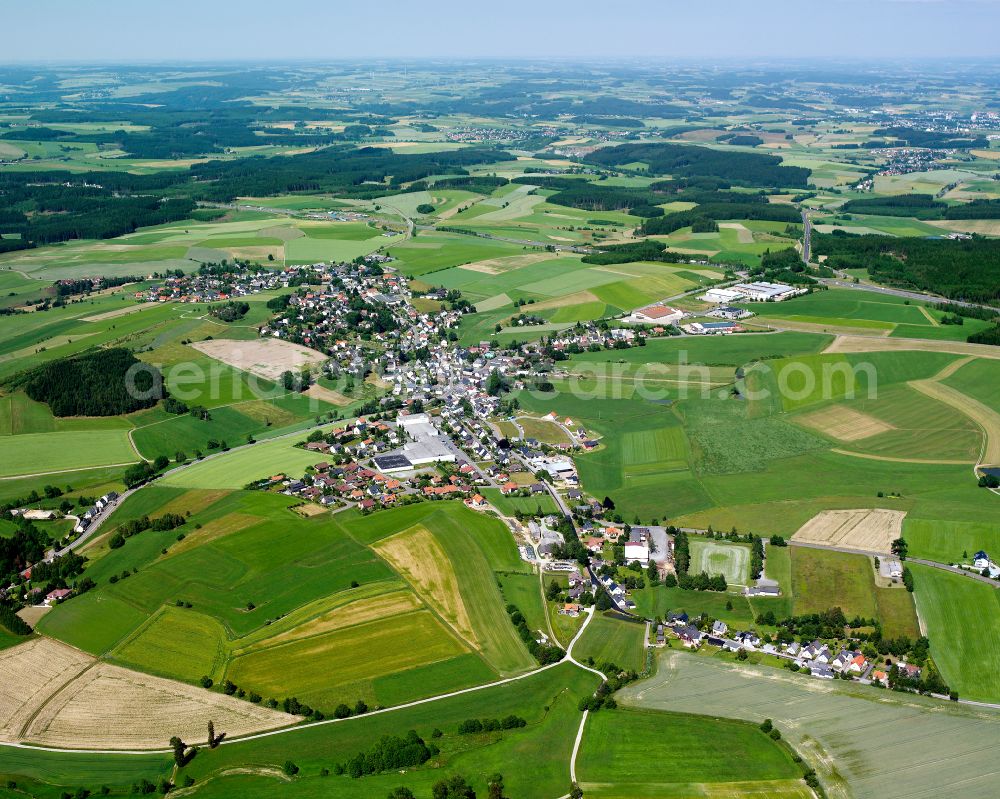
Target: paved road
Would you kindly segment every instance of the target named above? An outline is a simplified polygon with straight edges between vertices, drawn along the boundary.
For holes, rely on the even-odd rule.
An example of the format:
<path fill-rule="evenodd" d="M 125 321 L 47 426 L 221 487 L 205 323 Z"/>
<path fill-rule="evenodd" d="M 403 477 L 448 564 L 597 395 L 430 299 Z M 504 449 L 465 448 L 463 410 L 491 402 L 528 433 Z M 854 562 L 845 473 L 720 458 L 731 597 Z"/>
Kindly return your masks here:
<path fill-rule="evenodd" d="M 833 287 L 865 291 L 884 294 L 905 299 L 936 304 L 948 303 L 970 308 L 987 308 L 1000 314 L 1000 310 L 991 306 L 958 300 L 954 300 L 921 292 L 874 285 L 867 283 L 858 283 L 842 278 L 819 278 L 819 282 L 825 285 Z"/>
<path fill-rule="evenodd" d="M 804 263 L 808 264 L 811 256 L 811 241 L 812 225 L 807 212 L 804 208 L 801 212 L 803 224 L 803 237 L 802 258 Z"/>
<path fill-rule="evenodd" d="M 94 535 L 108 518 L 112 515 L 119 505 L 139 488 L 134 488 L 126 491 L 121 494 L 116 502 L 107 506 L 100 514 L 93 518 L 89 527 L 75 540 L 60 550 L 47 552 L 47 559 L 54 557 L 61 557 L 79 547 Z"/>

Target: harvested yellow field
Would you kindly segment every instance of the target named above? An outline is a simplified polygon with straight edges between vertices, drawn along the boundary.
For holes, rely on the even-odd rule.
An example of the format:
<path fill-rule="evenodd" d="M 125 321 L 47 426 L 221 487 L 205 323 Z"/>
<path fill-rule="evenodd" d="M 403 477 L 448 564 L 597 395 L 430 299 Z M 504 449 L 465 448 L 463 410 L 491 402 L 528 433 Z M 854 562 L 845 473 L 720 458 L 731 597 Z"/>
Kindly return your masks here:
<path fill-rule="evenodd" d="M 910 381 L 910 386 L 933 398 L 945 403 L 960 411 L 978 424 L 983 431 L 985 439 L 979 465 L 990 466 L 1000 465 L 1000 413 L 975 399 L 934 379 L 932 380 Z"/>
<path fill-rule="evenodd" d="M 314 383 L 309 387 L 305 393 L 308 397 L 339 406 L 345 406 L 350 404 L 351 400 L 342 394 Z"/>
<path fill-rule="evenodd" d="M 316 350 L 274 338 L 244 341 L 223 339 L 214 339 L 195 342 L 190 345 L 199 351 L 226 364 L 270 380 L 278 380 L 284 371 L 294 371 L 323 362 L 327 357 Z"/>
<path fill-rule="evenodd" d="M 926 223 L 947 230 L 957 232 L 963 232 L 974 233 L 993 236 L 1000 235 L 1000 220 L 985 219 L 973 220 L 959 220 L 929 221 Z"/>
<path fill-rule="evenodd" d="M 221 694 L 100 662 L 89 655 L 52 639 L 38 638 L 0 652 L 0 740 L 13 743 L 24 742 L 78 749 L 142 749 L 165 748 L 172 734 L 191 740 L 201 740 L 209 720 L 214 722 L 217 730 L 235 736 L 286 726 L 300 719 Z"/>
<path fill-rule="evenodd" d="M 147 303 L 127 305 L 125 307 L 84 317 L 80 321 L 94 322 L 117 318 L 151 308 L 158 307 L 158 303 L 147 302 Z"/>
<path fill-rule="evenodd" d="M 5 741 L 20 740 L 22 729 L 51 695 L 77 676 L 94 662 L 94 658 L 68 646 L 45 638 L 38 638 L 0 652 L 0 736 Z"/>
<path fill-rule="evenodd" d="M 862 440 L 894 429 L 890 424 L 864 413 L 843 405 L 834 405 L 800 416 L 796 421 L 800 424 L 836 439 L 847 442 Z"/>
<path fill-rule="evenodd" d="M 902 536 L 902 522 L 906 515 L 904 511 L 882 509 L 825 510 L 811 519 L 792 536 L 792 541 L 870 552 L 880 552 L 889 553 L 892 541 Z"/>
<path fill-rule="evenodd" d="M 99 662 L 55 693 L 31 721 L 23 735 L 24 740 L 43 745 L 84 749 L 163 749 L 174 734 L 188 741 L 202 739 L 209 721 L 213 722 L 217 731 L 234 737 L 286 726 L 297 722 L 300 718 L 215 692 Z"/>
<path fill-rule="evenodd" d="M 856 353 L 890 351 L 930 351 L 951 353 L 998 359 L 1000 355 L 1000 348 L 989 345 L 955 341 L 945 341 L 853 335 L 839 335 L 824 351 L 824 353 Z"/>
<path fill-rule="evenodd" d="M 419 596 L 432 606 L 453 629 L 467 642 L 475 646 L 476 638 L 469 616 L 459 589 L 458 581 L 450 561 L 433 534 L 421 524 L 373 544 L 373 549 L 413 586 Z"/>
<path fill-rule="evenodd" d="M 544 261 L 550 261 L 558 258 L 560 254 L 550 253 L 528 253 L 528 254 L 498 257 L 479 261 L 458 266 L 459 269 L 491 275 L 495 275 Z"/>

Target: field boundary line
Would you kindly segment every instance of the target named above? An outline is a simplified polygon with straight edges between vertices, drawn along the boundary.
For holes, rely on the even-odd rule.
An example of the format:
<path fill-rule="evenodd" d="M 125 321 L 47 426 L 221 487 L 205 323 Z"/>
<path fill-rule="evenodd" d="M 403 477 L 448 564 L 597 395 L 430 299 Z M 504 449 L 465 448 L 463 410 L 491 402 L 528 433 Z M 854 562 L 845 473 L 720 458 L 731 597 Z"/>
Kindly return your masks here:
<path fill-rule="evenodd" d="M 0 480 L 13 480 L 37 477 L 83 471 L 88 471 L 97 469 L 114 468 L 133 465 L 139 461 L 128 462 L 98 465 L 43 472 L 5 476 L 0 477 Z"/>
<path fill-rule="evenodd" d="M 919 305 L 918 308 L 931 324 L 931 326 L 936 327 L 941 327 L 941 323 L 931 315 L 925 306 Z"/>
<path fill-rule="evenodd" d="M 960 460 L 956 459 L 930 459 L 908 458 L 881 455 L 866 453 L 856 452 L 839 448 L 831 448 L 831 451 L 846 456 L 891 463 L 908 463 L 930 465 L 966 465 L 974 461 L 971 459 Z"/>

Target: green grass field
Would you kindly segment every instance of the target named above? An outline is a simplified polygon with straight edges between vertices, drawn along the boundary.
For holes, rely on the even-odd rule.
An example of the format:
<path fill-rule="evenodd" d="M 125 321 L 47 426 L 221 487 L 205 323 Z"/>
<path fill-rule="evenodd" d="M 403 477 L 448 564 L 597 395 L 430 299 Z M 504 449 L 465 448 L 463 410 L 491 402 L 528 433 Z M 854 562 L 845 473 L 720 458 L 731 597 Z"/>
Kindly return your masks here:
<path fill-rule="evenodd" d="M 298 439 L 293 436 L 269 441 L 263 441 L 235 452 L 208 459 L 173 473 L 168 473 L 161 481 L 166 485 L 189 488 L 203 488 L 234 489 L 241 488 L 253 481 L 283 473 L 297 475 L 318 461 L 315 454 L 293 446 Z"/>
<path fill-rule="evenodd" d="M 856 616 L 873 619 L 877 614 L 873 565 L 867 556 L 800 547 L 791 547 L 791 571 L 796 615 L 822 612 L 834 607 L 840 607 L 848 618 Z"/>
<path fill-rule="evenodd" d="M 766 667 L 731 663 L 667 649 L 662 655 L 657 676 L 628 688 L 620 694 L 620 703 L 649 709 L 743 719 L 758 723 L 770 717 L 783 735 L 818 772 L 829 796 L 876 796 L 902 799 L 923 792 L 949 792 L 956 781 L 961 781 L 963 796 L 986 799 L 996 794 L 993 768 L 980 754 L 1000 742 L 997 711 L 963 707 L 948 702 L 910 695 L 900 695 L 841 681 L 823 681 Z"/>
<path fill-rule="evenodd" d="M 439 563 L 434 552 L 426 553 L 426 559 L 411 566 L 424 580 L 413 587 L 446 623 L 454 625 L 460 634 L 466 626 L 457 603 L 464 607 L 475 642 L 487 661 L 503 675 L 525 670 L 533 663 L 504 610 L 494 572 L 498 570 L 527 572 L 529 567 L 521 560 L 509 531 L 498 521 L 469 510 L 459 503 L 440 502 L 419 504 L 363 518 L 350 518 L 350 513 L 337 517 L 337 525 L 358 541 L 378 547 L 383 540 L 403 530 L 414 533 L 422 529 L 430 533 L 448 561 Z"/>
<path fill-rule="evenodd" d="M 596 613 L 574 649 L 574 656 L 578 659 L 592 661 L 601 669 L 602 664 L 611 663 L 622 669 L 640 672 L 645 668 L 645 651 L 643 645 L 645 634 L 645 624 L 625 619 L 612 613 Z"/>
<path fill-rule="evenodd" d="M 35 433 L 13 436 L 0 436 L 0 476 L 6 477 L 53 471 L 63 471 L 116 464 L 134 463 L 139 459 L 129 442 L 127 431 L 122 430 L 93 430 L 69 432 Z"/>
<path fill-rule="evenodd" d="M 340 702 L 362 698 L 371 704 L 390 704 L 495 680 L 498 674 L 522 671 L 533 664 L 504 611 L 493 570 L 534 577 L 519 558 L 512 538 L 504 526 L 454 503 L 426 504 L 370 517 L 325 515 L 303 519 L 287 509 L 296 500 L 273 494 L 201 490 L 161 485 L 141 490 L 119 509 L 106 531 L 86 550 L 93 563 L 87 571 L 99 588 L 50 612 L 42 625 L 47 634 L 127 666 L 191 682 L 210 674 L 217 682 L 228 678 L 244 689 L 280 699 L 287 695 L 329 710 Z M 474 643 L 464 640 L 448 625 L 443 608 L 426 605 L 366 545 L 418 521 L 437 536 L 449 558 L 476 635 Z M 129 539 L 121 549 L 109 549 L 106 542 L 118 521 L 165 512 L 193 513 L 179 534 L 148 531 Z M 109 578 L 126 570 L 137 572 L 112 584 Z"/>
<path fill-rule="evenodd" d="M 517 512 L 535 514 L 540 510 L 542 515 L 558 512 L 558 508 L 553 498 L 548 493 L 525 497 L 511 496 L 503 496 L 498 489 L 486 488 L 482 490 L 483 496 L 501 513 L 508 516 L 514 516 Z"/>
<path fill-rule="evenodd" d="M 579 778 L 586 795 L 609 798 L 717 795 L 714 791 L 738 791 L 741 796 L 805 797 L 811 794 L 801 779 L 802 769 L 793 760 L 787 748 L 773 741 L 755 725 L 742 721 L 631 708 L 621 708 L 613 711 L 600 711 L 589 716 L 580 758 Z"/>
<path fill-rule="evenodd" d="M 931 642 L 931 654 L 945 681 L 964 698 L 993 702 L 1000 701 L 1000 615 L 997 589 L 987 584 L 930 567 L 911 563 L 916 589 L 914 593 L 919 614 L 926 626 L 927 636 Z"/>
<path fill-rule="evenodd" d="M 739 594 L 723 593 L 711 591 L 684 590 L 678 587 L 670 588 L 660 585 L 632 591 L 632 598 L 636 604 L 638 613 L 647 618 L 665 618 L 669 612 L 687 612 L 691 617 L 705 613 L 714 618 L 724 620 L 729 626 L 753 624 L 754 616 L 747 598 Z"/>

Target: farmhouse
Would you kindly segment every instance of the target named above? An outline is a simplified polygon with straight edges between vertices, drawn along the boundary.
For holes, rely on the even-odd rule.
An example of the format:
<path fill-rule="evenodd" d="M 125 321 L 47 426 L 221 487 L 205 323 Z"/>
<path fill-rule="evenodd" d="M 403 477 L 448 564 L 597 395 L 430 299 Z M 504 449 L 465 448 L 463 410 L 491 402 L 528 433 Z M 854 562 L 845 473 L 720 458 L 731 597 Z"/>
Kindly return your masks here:
<path fill-rule="evenodd" d="M 658 303 L 634 311 L 622 320 L 626 322 L 638 324 L 659 324 L 668 325 L 675 324 L 685 317 L 685 312 Z"/>
<path fill-rule="evenodd" d="M 59 588 L 51 591 L 46 595 L 45 604 L 49 605 L 53 605 L 67 598 L 72 594 L 72 590 L 68 588 Z"/>

